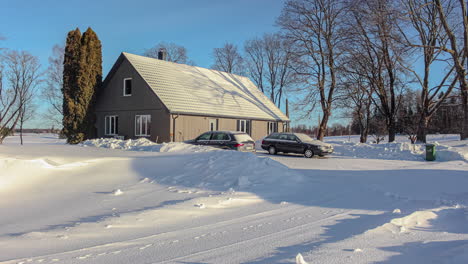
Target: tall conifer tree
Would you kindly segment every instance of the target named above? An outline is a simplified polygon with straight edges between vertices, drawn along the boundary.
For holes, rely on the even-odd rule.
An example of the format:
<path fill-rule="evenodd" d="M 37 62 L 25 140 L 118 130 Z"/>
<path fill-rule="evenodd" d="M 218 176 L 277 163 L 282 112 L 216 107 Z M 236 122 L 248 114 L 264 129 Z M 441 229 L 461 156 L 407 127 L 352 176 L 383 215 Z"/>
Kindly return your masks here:
<path fill-rule="evenodd" d="M 63 80 L 63 86 L 62 90 L 63 96 L 63 132 L 67 139 L 67 143 L 78 143 L 77 132 L 78 134 L 78 124 L 75 116 L 77 101 L 77 96 L 78 87 L 77 76 L 79 69 L 79 64 L 81 41 L 81 33 L 78 28 L 69 32 L 67 37 L 64 57 Z"/>
<path fill-rule="evenodd" d="M 93 138 L 96 136 L 95 127 L 95 117 L 94 110 L 97 94 L 102 82 L 102 60 L 101 43 L 96 33 L 90 28 L 88 28 L 81 38 L 81 43 L 80 58 L 79 62 L 80 66 L 78 76 L 78 84 L 80 96 L 79 107 L 77 110 L 77 115 L 82 122 L 80 132 L 84 134 L 82 140 Z"/>
<path fill-rule="evenodd" d="M 71 144 L 76 144 L 84 140 L 95 137 L 95 120 L 94 107 L 97 93 L 102 81 L 102 61 L 101 44 L 95 32 L 89 27 L 86 32 L 81 36 L 79 29 L 74 30 L 69 32 L 65 49 L 64 64 L 64 84 L 63 88 L 64 100 L 63 108 L 64 112 L 63 123 L 64 129 L 63 131 L 67 138 L 67 142 Z"/>

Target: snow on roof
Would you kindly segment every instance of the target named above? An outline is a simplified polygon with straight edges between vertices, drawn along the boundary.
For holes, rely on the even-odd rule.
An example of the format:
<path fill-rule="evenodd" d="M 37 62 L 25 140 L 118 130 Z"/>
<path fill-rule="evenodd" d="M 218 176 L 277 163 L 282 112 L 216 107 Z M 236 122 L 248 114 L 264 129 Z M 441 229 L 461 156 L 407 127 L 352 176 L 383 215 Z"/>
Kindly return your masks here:
<path fill-rule="evenodd" d="M 244 118 L 266 120 L 289 121 L 289 118 L 254 85 L 249 78 L 214 70 L 170 62 L 142 56 L 132 54 L 123 52 L 123 54 L 142 77 L 154 91 L 171 113 L 221 116 L 239 118 Z"/>

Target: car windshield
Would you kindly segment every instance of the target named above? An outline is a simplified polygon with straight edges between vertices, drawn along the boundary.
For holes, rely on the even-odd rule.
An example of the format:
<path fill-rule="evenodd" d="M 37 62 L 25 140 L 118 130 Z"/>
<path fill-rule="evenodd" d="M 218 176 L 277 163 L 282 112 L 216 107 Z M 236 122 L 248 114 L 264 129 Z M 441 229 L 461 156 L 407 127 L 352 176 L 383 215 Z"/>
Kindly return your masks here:
<path fill-rule="evenodd" d="M 237 142 L 241 142 L 242 144 L 242 142 L 253 141 L 253 139 L 247 134 L 235 134 L 234 136 Z"/>
<path fill-rule="evenodd" d="M 307 135 L 305 134 L 299 133 L 295 133 L 296 136 L 303 142 L 310 142 L 315 140 L 313 139 Z"/>

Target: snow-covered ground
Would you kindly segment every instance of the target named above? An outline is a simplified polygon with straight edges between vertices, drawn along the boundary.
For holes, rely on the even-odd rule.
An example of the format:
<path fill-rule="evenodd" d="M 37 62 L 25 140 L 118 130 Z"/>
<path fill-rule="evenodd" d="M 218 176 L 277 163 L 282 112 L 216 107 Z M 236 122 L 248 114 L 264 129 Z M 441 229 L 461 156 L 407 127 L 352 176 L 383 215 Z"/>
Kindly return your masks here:
<path fill-rule="evenodd" d="M 335 153 L 329 157 L 308 159 L 295 155 L 268 155 L 260 150 L 257 154 L 225 151 L 179 143 L 157 144 L 146 141 L 93 140 L 77 146 L 67 145 L 53 135 L 27 135 L 25 145 L 19 146 L 17 137 L 9 137 L 0 148 L 0 263 L 297 263 L 432 263 L 468 263 L 468 141 L 458 141 L 457 135 L 434 135 L 428 139 L 437 145 L 438 161 L 424 162 L 424 146 L 408 144 L 404 136 L 390 144 L 359 144 L 356 137 L 332 137 L 325 140 L 335 145 Z"/>

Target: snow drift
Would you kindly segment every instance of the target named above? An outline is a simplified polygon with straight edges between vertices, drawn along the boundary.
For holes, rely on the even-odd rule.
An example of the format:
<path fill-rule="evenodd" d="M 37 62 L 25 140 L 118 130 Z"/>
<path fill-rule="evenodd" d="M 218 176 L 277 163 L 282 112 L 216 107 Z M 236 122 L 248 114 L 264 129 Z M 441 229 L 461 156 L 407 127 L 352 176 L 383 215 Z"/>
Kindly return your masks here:
<path fill-rule="evenodd" d="M 421 161 L 425 159 L 425 144 L 413 144 L 406 142 L 384 143 L 379 144 L 365 143 L 360 143 L 345 141 L 328 140 L 327 143 L 333 144 L 335 150 L 334 155 L 350 157 L 354 158 L 375 159 L 403 160 L 414 161 Z M 456 147 L 448 146 L 443 143 L 435 142 L 436 146 L 436 161 L 450 161 L 457 160 L 468 161 L 468 144 L 461 141 L 460 145 Z"/>
<path fill-rule="evenodd" d="M 200 146 L 188 144 L 177 142 L 164 143 L 160 144 L 155 143 L 145 138 L 141 138 L 134 140 L 131 139 L 127 140 L 122 140 L 111 138 L 102 138 L 98 139 L 87 140 L 80 145 L 85 146 L 101 147 L 102 148 L 117 149 L 135 151 L 163 152 L 201 152 L 210 151 L 214 148 L 204 146 Z"/>

